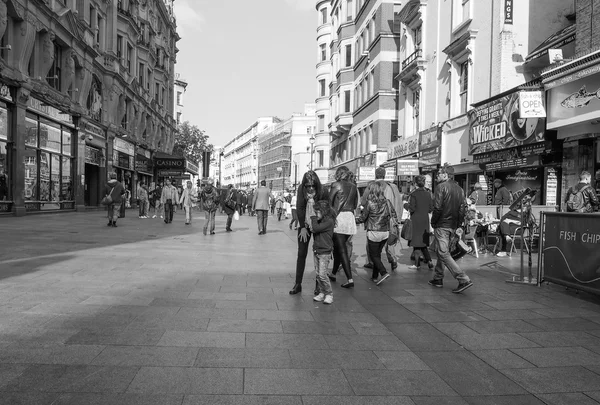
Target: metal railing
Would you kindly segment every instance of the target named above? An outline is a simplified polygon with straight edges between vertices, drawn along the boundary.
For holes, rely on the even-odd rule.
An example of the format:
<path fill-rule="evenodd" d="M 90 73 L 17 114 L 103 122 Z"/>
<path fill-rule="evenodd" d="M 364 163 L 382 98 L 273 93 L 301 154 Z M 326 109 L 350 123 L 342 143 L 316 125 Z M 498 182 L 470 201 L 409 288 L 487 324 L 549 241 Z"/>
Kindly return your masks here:
<path fill-rule="evenodd" d="M 402 70 L 406 69 L 410 64 L 414 62 L 418 59 L 422 57 L 422 49 L 418 48 L 413 52 L 413 53 L 403 60 L 402 65 Z"/>

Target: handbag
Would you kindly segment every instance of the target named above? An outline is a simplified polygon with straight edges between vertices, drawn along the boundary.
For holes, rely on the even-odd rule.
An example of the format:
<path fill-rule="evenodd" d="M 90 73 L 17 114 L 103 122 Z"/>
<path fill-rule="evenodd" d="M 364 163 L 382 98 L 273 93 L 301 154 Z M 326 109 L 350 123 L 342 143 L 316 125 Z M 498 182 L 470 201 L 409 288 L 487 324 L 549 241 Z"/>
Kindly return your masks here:
<path fill-rule="evenodd" d="M 450 238 L 449 249 L 451 256 L 455 261 L 461 258 L 471 251 L 471 248 L 462 240 L 462 236 L 464 232 L 462 228 L 458 228 L 453 234 Z"/>
<path fill-rule="evenodd" d="M 391 204 L 389 200 L 387 200 L 387 204 L 389 213 L 389 234 L 388 238 L 387 243 L 389 246 L 393 246 L 398 242 L 399 236 L 399 229 L 398 222 L 394 219 L 392 215 Z"/>
<path fill-rule="evenodd" d="M 238 220 L 240 219 L 240 215 L 238 211 L 236 209 L 233 216 L 233 219 L 237 221 Z"/>
<path fill-rule="evenodd" d="M 109 193 L 101 200 L 101 204 L 107 206 L 113 204 L 113 200 L 111 196 L 114 189 L 114 186 Z"/>
<path fill-rule="evenodd" d="M 402 224 L 402 229 L 400 235 L 402 238 L 408 241 L 412 240 L 412 223 L 411 219 L 406 219 L 403 225 Z"/>

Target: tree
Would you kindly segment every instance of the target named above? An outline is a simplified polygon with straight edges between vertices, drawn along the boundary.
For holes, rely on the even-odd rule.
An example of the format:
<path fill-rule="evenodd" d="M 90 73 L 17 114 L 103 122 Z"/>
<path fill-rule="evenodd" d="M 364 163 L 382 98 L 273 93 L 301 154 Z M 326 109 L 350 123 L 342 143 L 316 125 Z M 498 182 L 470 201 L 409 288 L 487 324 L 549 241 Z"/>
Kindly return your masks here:
<path fill-rule="evenodd" d="M 192 126 L 187 120 L 179 125 L 175 137 L 175 145 L 173 149 L 173 155 L 183 157 L 195 164 L 199 164 L 202 159 L 202 151 L 213 151 L 213 145 L 208 143 L 208 135 L 193 124 Z"/>

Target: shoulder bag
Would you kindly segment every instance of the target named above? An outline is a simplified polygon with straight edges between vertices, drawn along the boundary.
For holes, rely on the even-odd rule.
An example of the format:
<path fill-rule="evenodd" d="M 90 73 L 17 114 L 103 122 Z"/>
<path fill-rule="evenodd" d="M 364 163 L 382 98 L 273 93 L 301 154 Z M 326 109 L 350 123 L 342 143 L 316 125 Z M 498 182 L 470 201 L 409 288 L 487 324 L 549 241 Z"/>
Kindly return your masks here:
<path fill-rule="evenodd" d="M 391 202 L 387 198 L 386 203 L 388 208 L 389 216 L 389 236 L 387 242 L 388 245 L 392 246 L 396 244 L 398 240 L 400 232 L 399 231 L 399 226 L 397 221 L 393 218 L 392 213 Z"/>
<path fill-rule="evenodd" d="M 101 204 L 107 206 L 113 204 L 112 193 L 113 192 L 115 187 L 113 187 L 109 193 L 101 200 Z"/>

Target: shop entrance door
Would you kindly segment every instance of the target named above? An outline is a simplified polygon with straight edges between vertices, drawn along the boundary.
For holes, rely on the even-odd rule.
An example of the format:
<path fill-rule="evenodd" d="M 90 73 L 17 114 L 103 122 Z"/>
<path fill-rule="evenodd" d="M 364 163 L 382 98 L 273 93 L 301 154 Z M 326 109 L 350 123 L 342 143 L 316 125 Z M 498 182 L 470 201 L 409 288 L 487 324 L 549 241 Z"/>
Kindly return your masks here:
<path fill-rule="evenodd" d="M 99 196 L 100 192 L 99 175 L 99 167 L 94 165 L 85 164 L 85 179 L 84 202 L 85 206 L 98 206 L 100 200 Z"/>

